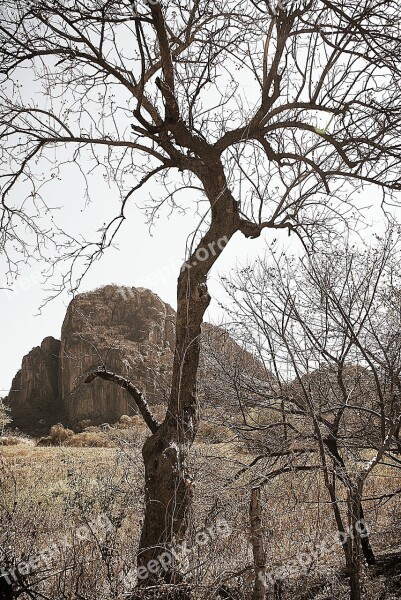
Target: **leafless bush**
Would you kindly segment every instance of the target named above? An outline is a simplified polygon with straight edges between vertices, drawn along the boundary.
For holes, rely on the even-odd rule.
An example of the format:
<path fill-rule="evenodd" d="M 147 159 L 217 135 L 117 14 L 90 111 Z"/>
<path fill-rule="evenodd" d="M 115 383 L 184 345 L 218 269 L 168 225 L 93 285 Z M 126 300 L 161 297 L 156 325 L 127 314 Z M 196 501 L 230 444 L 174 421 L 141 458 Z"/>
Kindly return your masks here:
<path fill-rule="evenodd" d="M 57 423 L 59 424 L 54 425 L 50 428 L 49 435 L 51 442 L 55 445 L 59 445 L 65 443 L 68 439 L 74 435 L 73 431 L 69 429 L 64 427 L 61 423 Z"/>

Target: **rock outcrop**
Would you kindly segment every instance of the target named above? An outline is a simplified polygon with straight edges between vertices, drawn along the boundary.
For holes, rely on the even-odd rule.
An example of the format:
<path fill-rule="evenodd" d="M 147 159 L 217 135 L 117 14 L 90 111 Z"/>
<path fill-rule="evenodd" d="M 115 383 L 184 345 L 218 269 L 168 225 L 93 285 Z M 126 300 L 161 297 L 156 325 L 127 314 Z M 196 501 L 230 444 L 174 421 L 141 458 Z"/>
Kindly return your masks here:
<path fill-rule="evenodd" d="M 150 291 L 142 288 L 121 288 L 110 285 L 90 292 L 77 295 L 68 307 L 62 328 L 60 341 L 53 338 L 45 338 L 40 346 L 30 351 L 23 359 L 21 369 L 12 381 L 12 390 L 4 402 L 11 407 L 12 425 L 29 433 L 40 433 L 56 422 L 61 421 L 75 427 L 82 421 L 89 420 L 94 424 L 117 421 L 123 414 L 135 414 L 135 407 L 126 392 L 114 385 L 99 379 L 89 386 L 83 383 L 85 375 L 94 367 L 104 364 L 107 368 L 133 380 L 152 403 L 162 402 L 167 394 L 173 357 L 175 333 L 175 310 Z"/>
<path fill-rule="evenodd" d="M 125 288 L 109 285 L 93 291 L 77 295 L 68 306 L 61 333 L 61 341 L 45 337 L 40 347 L 34 348 L 23 358 L 22 367 L 13 380 L 11 392 L 5 402 L 11 407 L 12 425 L 28 433 L 41 434 L 51 425 L 60 421 L 73 428 L 90 424 L 111 423 L 118 421 L 121 416 L 135 414 L 136 410 L 132 399 L 126 391 L 107 381 L 97 379 L 89 385 L 84 383 L 85 377 L 92 369 L 101 365 L 131 380 L 146 396 L 151 404 L 164 402 L 168 396 L 172 368 L 175 337 L 175 311 L 155 294 L 144 288 Z M 200 371 L 203 382 L 199 389 L 209 403 L 213 395 L 218 398 L 217 390 L 213 390 L 213 378 L 211 364 L 206 355 L 212 346 L 214 357 L 218 356 L 227 364 L 245 357 L 247 373 L 260 366 L 251 355 L 243 352 L 227 333 L 221 329 L 205 324 L 205 351 Z"/>
<path fill-rule="evenodd" d="M 89 293 L 78 295 L 70 304 L 62 327 L 59 369 L 59 393 L 66 410 L 68 422 L 74 426 L 82 420 L 89 419 L 95 423 L 116 422 L 122 414 L 134 414 L 135 410 L 131 399 L 124 390 L 110 383 L 98 379 L 90 385 L 83 384 L 84 377 L 92 368 L 104 364 L 106 368 L 132 380 L 139 389 L 143 390 L 149 402 L 154 403 L 160 402 L 165 398 L 173 356 L 175 311 L 149 290 L 132 288 L 121 290 L 114 286 L 107 286 Z"/>
<path fill-rule="evenodd" d="M 12 425 L 23 431 L 30 432 L 34 430 L 45 431 L 56 419 L 64 419 L 63 407 L 59 399 L 58 388 L 58 368 L 60 349 L 60 341 L 48 336 L 42 342 L 40 346 L 34 348 L 23 358 L 21 369 L 14 378 L 9 396 L 5 399 L 5 403 L 11 407 Z"/>

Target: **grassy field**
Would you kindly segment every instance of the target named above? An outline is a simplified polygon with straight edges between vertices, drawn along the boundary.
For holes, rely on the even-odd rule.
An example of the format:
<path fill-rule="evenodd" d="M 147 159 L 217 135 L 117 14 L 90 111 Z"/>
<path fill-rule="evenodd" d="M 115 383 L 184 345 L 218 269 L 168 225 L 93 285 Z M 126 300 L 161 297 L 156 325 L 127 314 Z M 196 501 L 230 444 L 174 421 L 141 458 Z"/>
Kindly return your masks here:
<path fill-rule="evenodd" d="M 142 488 L 143 472 L 140 449 L 144 433 L 140 429 L 130 436 L 125 432 L 116 448 L 38 447 L 25 444 L 0 448 L 0 482 L 2 493 L 0 504 L 2 563 L 10 569 L 32 557 L 46 556 L 24 577 L 47 598 L 80 598 L 91 599 L 122 598 L 129 588 L 126 577 L 134 563 L 143 510 Z M 203 531 L 222 519 L 229 525 L 227 535 L 210 538 L 207 544 L 193 548 L 187 557 L 187 569 L 198 599 L 217 598 L 216 590 L 223 585 L 229 587 L 234 598 L 250 598 L 253 574 L 248 515 L 251 482 L 269 468 L 268 463 L 261 461 L 257 472 L 234 476 L 255 457 L 231 440 L 224 443 L 209 443 L 208 433 L 194 446 L 191 459 L 195 481 L 194 532 Z M 269 573 L 285 572 L 276 581 L 276 598 L 347 598 L 347 585 L 342 577 L 343 557 L 341 547 L 327 544 L 335 532 L 331 509 L 320 473 L 288 473 L 269 482 L 263 489 L 264 523 Z M 401 487 L 399 471 L 380 464 L 365 490 L 365 495 L 372 499 L 365 502 L 366 516 L 372 531 L 372 545 L 378 555 L 395 551 L 401 542 L 400 507 L 397 499 L 384 497 Z M 400 598 L 396 595 L 381 596 L 386 586 L 386 575 L 369 580 L 365 599 Z M 318 590 L 314 596 L 306 596 L 306 591 Z"/>

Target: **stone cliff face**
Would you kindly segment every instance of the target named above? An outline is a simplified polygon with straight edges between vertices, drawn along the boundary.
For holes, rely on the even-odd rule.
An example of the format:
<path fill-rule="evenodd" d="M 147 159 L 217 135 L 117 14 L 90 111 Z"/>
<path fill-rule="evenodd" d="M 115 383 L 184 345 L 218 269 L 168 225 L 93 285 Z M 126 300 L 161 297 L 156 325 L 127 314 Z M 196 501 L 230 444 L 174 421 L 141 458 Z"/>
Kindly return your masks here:
<path fill-rule="evenodd" d="M 63 408 L 58 398 L 58 365 L 60 349 L 60 341 L 48 336 L 42 341 L 41 346 L 35 347 L 23 358 L 21 369 L 13 379 L 11 391 L 5 402 L 11 406 L 12 410 L 13 426 L 25 431 L 30 431 L 34 429 L 45 430 L 53 423 L 55 419 L 63 417 Z"/>
<path fill-rule="evenodd" d="M 135 414 L 131 399 L 124 391 L 113 384 L 98 379 L 91 386 L 83 383 L 84 376 L 94 367 L 103 364 L 109 369 L 133 380 L 152 403 L 164 401 L 167 393 L 173 357 L 175 329 L 175 310 L 150 291 L 140 288 L 120 288 L 110 285 L 94 291 L 78 295 L 69 305 L 62 328 L 61 341 L 46 337 L 40 346 L 30 351 L 23 359 L 21 369 L 12 381 L 12 390 L 5 401 L 11 408 L 12 425 L 29 433 L 37 433 L 48 430 L 49 426 L 60 421 L 76 427 L 82 420 L 89 419 L 94 423 L 115 422 L 124 414 Z"/>
<path fill-rule="evenodd" d="M 139 389 L 143 390 L 151 404 L 164 400 L 168 384 L 166 377 L 171 368 L 174 344 L 174 327 L 175 311 L 148 290 L 132 288 L 121 293 L 115 286 L 107 286 L 98 290 L 77 296 L 69 305 L 62 329 L 59 368 L 59 394 L 66 409 L 68 422 L 74 425 L 85 419 L 90 419 L 96 423 L 105 421 L 116 422 L 122 414 L 131 414 L 135 412 L 131 399 L 123 389 L 99 379 L 89 386 L 83 383 L 84 376 L 94 367 L 104 364 L 106 368 L 132 380 Z"/>

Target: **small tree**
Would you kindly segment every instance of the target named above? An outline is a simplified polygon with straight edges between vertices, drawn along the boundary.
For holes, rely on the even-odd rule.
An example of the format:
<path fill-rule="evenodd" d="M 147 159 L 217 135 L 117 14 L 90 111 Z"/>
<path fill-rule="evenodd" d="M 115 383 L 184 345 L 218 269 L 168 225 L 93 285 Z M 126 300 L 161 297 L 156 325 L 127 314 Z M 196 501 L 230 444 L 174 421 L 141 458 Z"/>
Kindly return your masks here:
<path fill-rule="evenodd" d="M 259 261 L 255 269 L 245 269 L 226 285 L 234 304 L 233 315 L 238 328 L 237 335 L 253 343 L 253 348 L 277 376 L 276 397 L 271 393 L 270 403 L 279 412 L 284 401 L 284 418 L 279 424 L 282 434 L 279 453 L 267 448 L 266 456 L 291 456 L 291 470 L 315 468 L 304 464 L 306 455 L 318 456 L 339 532 L 344 538 L 343 546 L 350 582 L 352 600 L 360 600 L 361 550 L 370 565 L 375 561 L 367 533 L 362 504 L 364 484 L 376 465 L 397 446 L 396 434 L 400 423 L 401 368 L 400 269 L 398 235 L 397 231 L 375 247 L 363 250 L 347 247 L 337 247 L 302 260 L 294 260 L 283 255 Z M 347 509 L 344 519 L 337 489 L 338 483 L 346 489 Z M 274 471 L 274 476 L 288 472 L 288 465 Z M 249 430 L 258 429 L 257 425 L 248 423 Z M 270 434 L 262 422 L 259 428 Z M 302 466 L 297 467 L 297 459 L 301 459 Z"/>

